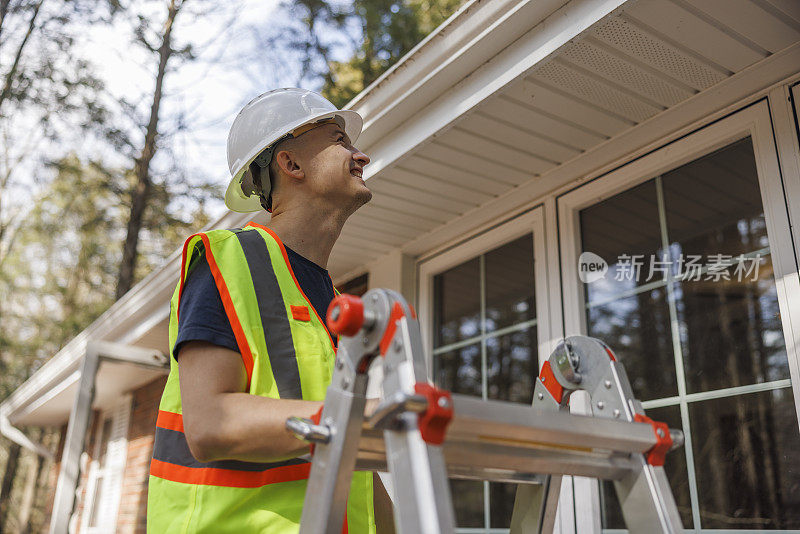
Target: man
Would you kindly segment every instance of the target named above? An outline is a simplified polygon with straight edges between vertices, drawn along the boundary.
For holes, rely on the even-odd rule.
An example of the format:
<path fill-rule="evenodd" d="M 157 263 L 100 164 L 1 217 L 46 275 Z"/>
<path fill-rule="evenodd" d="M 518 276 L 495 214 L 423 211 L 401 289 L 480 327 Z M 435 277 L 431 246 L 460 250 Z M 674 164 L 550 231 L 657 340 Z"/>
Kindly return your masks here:
<path fill-rule="evenodd" d="M 184 247 L 181 278 L 172 300 L 170 325 L 171 369 L 159 409 L 148 496 L 148 530 L 152 533 L 194 532 L 233 533 L 297 533 L 309 471 L 309 446 L 284 429 L 288 416 L 312 417 L 320 408 L 332 373 L 337 340 L 322 321 L 335 290 L 325 268 L 333 246 L 347 218 L 373 196 L 361 177 L 370 159 L 352 145 L 362 128 L 362 118 L 353 111 L 339 110 L 320 95 L 299 89 L 280 89 L 263 94 L 246 105 L 233 122 L 228 141 L 228 158 L 232 179 L 226 194 L 226 206 L 239 212 L 267 209 L 273 214 L 267 228 L 250 222 L 244 229 L 211 231 L 190 236 Z M 391 506 L 378 478 L 369 473 L 356 473 L 353 477 L 343 532 L 372 534 L 386 516 L 385 530 L 391 530 Z M 383 512 L 373 513 L 373 482 L 375 487 L 375 506 Z"/>

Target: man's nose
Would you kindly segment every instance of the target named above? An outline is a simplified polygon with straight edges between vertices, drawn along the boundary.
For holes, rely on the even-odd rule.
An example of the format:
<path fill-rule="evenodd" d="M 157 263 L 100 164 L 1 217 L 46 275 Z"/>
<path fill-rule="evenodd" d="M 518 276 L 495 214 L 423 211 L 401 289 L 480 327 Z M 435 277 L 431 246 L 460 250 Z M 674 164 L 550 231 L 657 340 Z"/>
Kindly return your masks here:
<path fill-rule="evenodd" d="M 370 158 L 364 153 L 358 149 L 354 149 L 355 151 L 353 155 L 353 159 L 358 162 L 359 162 L 362 167 L 370 163 Z"/>

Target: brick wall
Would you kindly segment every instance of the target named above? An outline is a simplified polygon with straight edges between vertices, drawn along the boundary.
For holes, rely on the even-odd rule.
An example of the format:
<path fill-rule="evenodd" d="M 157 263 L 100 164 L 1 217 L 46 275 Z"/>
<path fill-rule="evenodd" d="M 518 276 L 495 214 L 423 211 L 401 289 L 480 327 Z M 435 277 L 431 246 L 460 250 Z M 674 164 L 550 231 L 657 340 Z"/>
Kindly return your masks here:
<path fill-rule="evenodd" d="M 54 504 L 54 500 L 58 476 L 60 471 L 67 428 L 65 423 L 59 430 L 59 440 L 54 462 L 51 465 L 48 475 L 48 479 L 47 486 L 49 494 L 45 510 L 45 522 L 42 528 L 42 532 L 48 532 Z"/>
<path fill-rule="evenodd" d="M 128 435 L 127 460 L 123 480 L 123 486 L 117 522 L 117 534 L 144 534 L 146 529 L 147 484 L 159 401 L 166 382 L 166 376 L 155 380 L 133 392 L 133 396 Z"/>

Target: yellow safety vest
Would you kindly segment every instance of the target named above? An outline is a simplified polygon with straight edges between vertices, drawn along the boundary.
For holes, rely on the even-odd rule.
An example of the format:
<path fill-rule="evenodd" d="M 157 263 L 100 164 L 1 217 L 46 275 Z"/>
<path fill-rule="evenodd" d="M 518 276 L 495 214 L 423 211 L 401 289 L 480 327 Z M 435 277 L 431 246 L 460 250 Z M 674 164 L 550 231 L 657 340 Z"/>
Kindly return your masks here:
<path fill-rule="evenodd" d="M 297 282 L 282 243 L 272 230 L 251 222 L 242 230 L 215 230 L 190 236 L 184 246 L 180 281 L 172 298 L 169 330 L 170 354 L 177 338 L 179 301 L 184 283 L 196 254 L 205 254 L 235 336 L 247 372 L 249 393 L 265 397 L 322 401 L 331 379 L 335 357 L 335 349 L 325 326 Z M 149 483 L 147 526 L 149 534 L 196 533 L 235 534 L 266 533 L 286 534 L 297 533 L 311 464 L 300 458 L 274 463 L 257 463 L 232 460 L 199 462 L 191 455 L 183 430 L 177 361 L 170 357 L 171 368 L 159 408 Z M 353 477 L 343 532 L 350 534 L 375 534 L 371 472 L 358 472 Z"/>

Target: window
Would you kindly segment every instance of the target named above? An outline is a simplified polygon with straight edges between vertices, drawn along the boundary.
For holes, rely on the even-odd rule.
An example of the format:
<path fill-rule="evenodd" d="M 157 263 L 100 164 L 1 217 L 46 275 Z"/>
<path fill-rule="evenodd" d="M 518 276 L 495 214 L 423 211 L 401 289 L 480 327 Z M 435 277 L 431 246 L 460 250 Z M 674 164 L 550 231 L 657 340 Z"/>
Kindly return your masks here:
<path fill-rule="evenodd" d="M 433 377 L 437 385 L 455 393 L 528 404 L 532 402 L 534 379 L 538 376 L 540 340 L 550 335 L 539 321 L 541 306 L 535 288 L 544 275 L 543 266 L 533 262 L 543 246 L 537 240 L 542 234 L 535 225 L 541 224 L 538 209 L 533 213 L 423 263 L 420 270 L 422 325 L 428 326 L 428 344 L 431 349 Z M 509 527 L 517 485 L 484 481 L 452 479 L 451 486 L 457 525 L 461 531 L 484 532 L 488 529 Z"/>
<path fill-rule="evenodd" d="M 345 282 L 338 287 L 337 288 L 339 292 L 361 297 L 368 289 L 368 273 L 356 277 Z"/>
<path fill-rule="evenodd" d="M 91 463 L 89 469 L 87 484 L 87 497 L 82 519 L 81 532 L 87 534 L 111 532 L 115 530 L 120 498 L 127 451 L 127 436 L 131 402 L 130 396 L 126 396 L 112 409 L 100 414 L 100 423 L 95 437 Z"/>
<path fill-rule="evenodd" d="M 596 253 L 609 264 L 605 277 L 582 284 L 583 331 L 608 343 L 626 367 L 634 392 L 651 417 L 683 430 L 687 440 L 682 452 L 668 455 L 665 467 L 685 528 L 696 530 L 790 530 L 800 528 L 800 460 L 798 424 L 789 360 L 796 357 L 785 315 L 788 308 L 781 300 L 783 271 L 797 277 L 796 267 L 787 269 L 786 258 L 793 253 L 787 230 L 776 223 L 786 217 L 783 203 L 772 204 L 769 221 L 761 198 L 770 198 L 763 188 L 773 188 L 763 173 L 753 134 L 690 161 L 593 204 L 603 186 L 600 180 L 561 204 L 575 207 L 574 230 L 580 237 L 580 252 Z M 625 528 L 612 484 L 601 484 L 601 518 L 605 529 Z M 724 121 L 714 127 L 721 133 L 727 125 Z M 695 140 L 687 138 L 682 146 L 689 146 Z"/>

